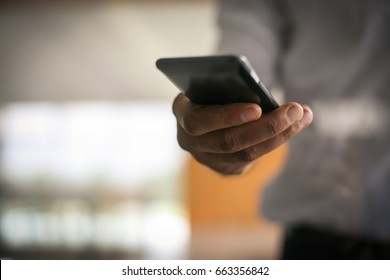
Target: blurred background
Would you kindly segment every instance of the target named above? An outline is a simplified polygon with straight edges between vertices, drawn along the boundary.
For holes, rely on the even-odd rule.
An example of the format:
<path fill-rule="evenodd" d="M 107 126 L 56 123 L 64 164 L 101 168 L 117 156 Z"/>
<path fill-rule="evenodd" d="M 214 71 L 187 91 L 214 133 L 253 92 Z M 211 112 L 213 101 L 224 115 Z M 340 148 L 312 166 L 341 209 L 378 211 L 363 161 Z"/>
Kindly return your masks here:
<path fill-rule="evenodd" d="M 267 166 L 259 162 L 246 176 L 224 178 L 199 165 L 179 148 L 176 141 L 175 121 L 171 111 L 171 103 L 178 91 L 154 66 L 156 59 L 161 57 L 212 54 L 219 37 L 215 22 L 216 2 L 211 0 L 175 1 L 132 1 L 19 1 L 2 5 L 0 12 L 0 252 L 0 258 L 31 259 L 275 259 L 279 251 L 280 230 L 266 222 L 258 214 L 258 202 L 262 187 L 280 168 L 286 155 L 285 147 L 270 154 Z M 268 176 L 259 178 L 258 169 Z"/>

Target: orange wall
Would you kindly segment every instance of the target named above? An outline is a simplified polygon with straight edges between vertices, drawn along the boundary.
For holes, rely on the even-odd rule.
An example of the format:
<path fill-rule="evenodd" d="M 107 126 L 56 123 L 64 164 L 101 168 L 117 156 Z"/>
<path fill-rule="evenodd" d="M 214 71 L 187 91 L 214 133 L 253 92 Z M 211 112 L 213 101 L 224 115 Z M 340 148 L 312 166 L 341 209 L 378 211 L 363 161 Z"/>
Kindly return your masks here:
<path fill-rule="evenodd" d="M 192 228 L 222 226 L 268 226 L 267 222 L 260 217 L 258 204 L 263 185 L 273 177 L 282 167 L 287 155 L 287 146 L 283 146 L 276 150 L 259 159 L 251 169 L 243 175 L 235 176 L 222 176 L 196 162 L 193 158 L 189 159 L 187 168 L 188 172 L 186 179 L 188 204 L 191 224 Z"/>

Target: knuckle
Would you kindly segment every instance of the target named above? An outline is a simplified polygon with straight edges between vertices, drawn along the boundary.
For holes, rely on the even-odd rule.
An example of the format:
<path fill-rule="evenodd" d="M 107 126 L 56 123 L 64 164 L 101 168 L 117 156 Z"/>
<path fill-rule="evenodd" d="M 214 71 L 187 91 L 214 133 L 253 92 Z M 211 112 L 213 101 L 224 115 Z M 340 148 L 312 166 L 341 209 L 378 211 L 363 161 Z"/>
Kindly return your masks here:
<path fill-rule="evenodd" d="M 270 119 L 267 124 L 267 128 L 269 133 L 270 133 L 271 137 L 272 136 L 278 135 L 280 126 L 276 119 Z"/>
<path fill-rule="evenodd" d="M 227 132 L 225 133 L 224 133 L 219 141 L 219 147 L 223 152 L 232 153 L 238 151 L 240 147 L 240 141 L 238 136 L 232 133 Z"/>
<path fill-rule="evenodd" d="M 180 138 L 178 137 L 177 141 L 181 149 L 186 150 L 184 151 L 189 151 L 189 149 L 185 142 Z"/>
<path fill-rule="evenodd" d="M 282 136 L 284 141 L 287 141 L 291 139 L 294 134 L 294 130 L 290 128 L 282 132 Z"/>
<path fill-rule="evenodd" d="M 245 162 L 251 162 L 259 158 L 260 155 L 259 150 L 254 147 L 249 147 L 251 148 L 248 148 L 243 151 L 242 152 L 242 160 Z"/>
<path fill-rule="evenodd" d="M 192 113 L 188 112 L 184 114 L 182 119 L 183 129 L 188 133 L 191 135 L 200 135 L 202 126 L 195 116 Z"/>
<path fill-rule="evenodd" d="M 226 168 L 223 170 L 219 172 L 221 173 L 228 176 L 231 175 L 239 175 L 243 174 L 243 170 L 242 168 L 240 169 L 236 168 L 234 169 L 230 169 Z"/>
<path fill-rule="evenodd" d="M 198 142 L 194 141 L 194 137 L 188 135 L 181 126 L 178 126 L 177 133 L 177 141 L 181 149 L 182 149 L 191 153 L 193 153 L 197 148 L 196 143 Z"/>
<path fill-rule="evenodd" d="M 220 113 L 222 117 L 222 119 L 225 125 L 230 127 L 231 126 L 233 125 L 232 117 L 230 113 L 226 108 L 227 107 L 223 107 L 222 111 Z"/>

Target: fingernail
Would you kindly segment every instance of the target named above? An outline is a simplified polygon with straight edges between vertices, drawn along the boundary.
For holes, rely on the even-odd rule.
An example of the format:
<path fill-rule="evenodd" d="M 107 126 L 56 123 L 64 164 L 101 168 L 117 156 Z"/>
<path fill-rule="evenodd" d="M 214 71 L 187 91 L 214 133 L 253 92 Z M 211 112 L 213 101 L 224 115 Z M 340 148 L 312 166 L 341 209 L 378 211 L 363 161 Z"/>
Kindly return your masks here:
<path fill-rule="evenodd" d="M 309 125 L 311 121 L 312 118 L 311 113 L 306 111 L 303 116 L 301 120 L 298 121 L 299 126 L 303 128 Z"/>
<path fill-rule="evenodd" d="M 301 108 L 297 106 L 292 106 L 287 112 L 287 116 L 286 116 L 289 123 L 291 124 L 296 121 L 302 117 L 302 108 Z"/>
<path fill-rule="evenodd" d="M 242 122 L 247 122 L 252 121 L 258 119 L 260 115 L 259 111 L 252 107 L 248 107 L 242 112 L 240 117 Z"/>

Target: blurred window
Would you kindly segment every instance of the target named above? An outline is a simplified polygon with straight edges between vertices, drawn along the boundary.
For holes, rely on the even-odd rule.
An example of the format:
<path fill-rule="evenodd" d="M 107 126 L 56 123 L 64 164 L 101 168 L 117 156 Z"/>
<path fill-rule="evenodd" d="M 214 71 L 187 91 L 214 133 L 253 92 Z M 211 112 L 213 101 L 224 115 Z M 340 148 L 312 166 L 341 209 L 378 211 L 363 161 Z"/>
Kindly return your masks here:
<path fill-rule="evenodd" d="M 142 102 L 120 103 L 96 102 L 78 102 L 65 104 L 47 103 L 13 104 L 1 109 L 1 188 L 2 192 L 1 227 L 2 246 L 11 251 L 28 248 L 32 251 L 63 248 L 72 252 L 80 252 L 86 249 L 101 252 L 116 252 L 124 257 L 151 258 L 162 258 L 181 257 L 185 248 L 189 232 L 185 209 L 181 202 L 180 176 L 183 154 L 177 146 L 175 138 L 175 126 L 169 102 Z"/>

